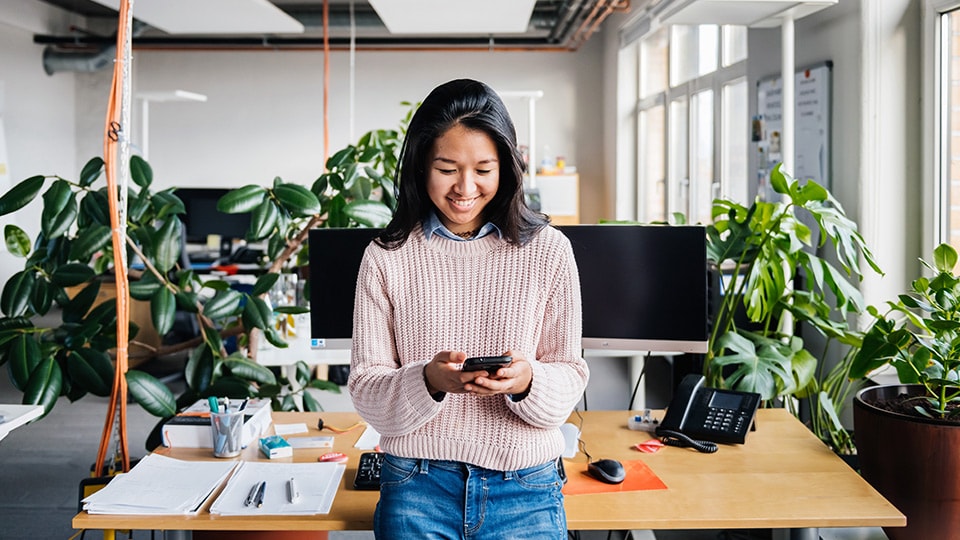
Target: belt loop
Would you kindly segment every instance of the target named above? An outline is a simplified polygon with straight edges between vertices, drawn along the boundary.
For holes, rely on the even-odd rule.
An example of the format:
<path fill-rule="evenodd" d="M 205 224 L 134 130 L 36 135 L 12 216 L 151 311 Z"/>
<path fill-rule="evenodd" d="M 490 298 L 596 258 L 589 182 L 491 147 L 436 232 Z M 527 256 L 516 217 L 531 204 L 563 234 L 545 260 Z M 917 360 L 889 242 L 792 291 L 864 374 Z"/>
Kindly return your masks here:
<path fill-rule="evenodd" d="M 420 469 L 419 473 L 422 474 L 428 474 L 429 472 L 429 459 L 425 459 L 421 458 L 419 461 L 419 465 Z"/>

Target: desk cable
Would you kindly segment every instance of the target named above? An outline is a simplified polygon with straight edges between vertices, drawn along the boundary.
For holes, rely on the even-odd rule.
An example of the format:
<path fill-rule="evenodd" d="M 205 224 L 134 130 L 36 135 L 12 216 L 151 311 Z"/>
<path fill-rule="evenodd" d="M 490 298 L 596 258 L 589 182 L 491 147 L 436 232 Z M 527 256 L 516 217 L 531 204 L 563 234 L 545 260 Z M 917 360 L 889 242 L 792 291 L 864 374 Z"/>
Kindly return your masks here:
<path fill-rule="evenodd" d="M 689 447 L 703 453 L 712 453 L 716 452 L 718 448 L 715 443 L 707 441 L 696 440 L 683 433 L 674 430 L 664 429 L 661 427 L 656 429 L 656 434 L 660 437 L 661 441 L 666 445 L 683 448 Z"/>

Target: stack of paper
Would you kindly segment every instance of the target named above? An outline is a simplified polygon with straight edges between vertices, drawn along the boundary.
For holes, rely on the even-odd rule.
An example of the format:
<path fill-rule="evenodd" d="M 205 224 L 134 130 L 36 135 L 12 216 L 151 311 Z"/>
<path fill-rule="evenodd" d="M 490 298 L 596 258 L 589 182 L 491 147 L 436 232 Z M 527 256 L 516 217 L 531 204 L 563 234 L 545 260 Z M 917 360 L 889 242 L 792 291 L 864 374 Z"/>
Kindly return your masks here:
<path fill-rule="evenodd" d="M 187 461 L 170 458 L 156 454 L 149 454 L 127 473 L 117 475 L 102 489 L 83 499 L 83 509 L 92 514 L 195 514 L 213 491 L 222 484 L 238 462 L 234 461 Z"/>
<path fill-rule="evenodd" d="M 346 465 L 339 463 L 243 462 L 232 476 L 224 489 L 211 506 L 210 513 L 221 515 L 312 515 L 329 513 Z M 261 482 L 266 482 L 266 488 L 261 506 L 245 503 L 252 488 Z M 291 500 L 288 484 L 291 478 L 295 479 L 299 495 L 293 502 Z"/>

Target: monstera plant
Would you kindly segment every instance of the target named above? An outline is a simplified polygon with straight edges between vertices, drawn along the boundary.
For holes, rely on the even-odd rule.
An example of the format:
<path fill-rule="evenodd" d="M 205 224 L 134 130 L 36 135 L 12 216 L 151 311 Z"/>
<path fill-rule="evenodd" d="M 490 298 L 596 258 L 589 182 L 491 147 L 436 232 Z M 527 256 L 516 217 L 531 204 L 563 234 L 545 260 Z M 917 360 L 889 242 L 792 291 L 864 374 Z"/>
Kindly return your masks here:
<path fill-rule="evenodd" d="M 722 298 L 714 316 L 704 368 L 710 385 L 760 393 L 764 400 L 782 399 L 788 407 L 793 407 L 795 398 L 810 398 L 814 430 L 826 442 L 841 452 L 853 448 L 840 423 L 837 409 L 849 393 L 846 372 L 853 358 L 849 353 L 834 367 L 827 367 L 794 329 L 801 325 L 854 352 L 862 343 L 862 334 L 849 326 L 847 317 L 865 310 L 862 296 L 853 281 L 862 279 L 861 263 L 882 274 L 853 221 L 846 217 L 842 208 L 827 189 L 812 181 L 796 181 L 777 166 L 771 173 L 772 186 L 782 199 L 771 201 L 756 201 L 747 207 L 723 198 L 714 201 L 712 224 L 707 227 L 708 261 L 724 274 Z M 818 255 L 823 246 L 832 246 L 832 257 Z"/>

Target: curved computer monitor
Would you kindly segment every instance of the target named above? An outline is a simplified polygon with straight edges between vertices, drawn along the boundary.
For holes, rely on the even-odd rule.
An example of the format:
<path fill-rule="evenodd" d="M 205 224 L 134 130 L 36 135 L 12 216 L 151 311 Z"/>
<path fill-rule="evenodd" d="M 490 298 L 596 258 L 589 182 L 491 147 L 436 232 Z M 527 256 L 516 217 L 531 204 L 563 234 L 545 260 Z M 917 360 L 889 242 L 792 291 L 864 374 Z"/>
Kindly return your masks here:
<path fill-rule="evenodd" d="M 310 230 L 308 241 L 310 266 L 309 270 L 310 288 L 311 347 L 316 349 L 335 350 L 347 350 L 351 348 L 352 327 L 355 292 L 359 268 L 366 246 L 383 230 L 376 228 L 320 228 Z"/>
<path fill-rule="evenodd" d="M 701 226 L 610 225 L 573 225 L 557 227 L 570 239 L 579 270 L 583 309 L 583 349 L 649 352 L 707 353 L 708 327 L 708 271 L 705 228 Z"/>

